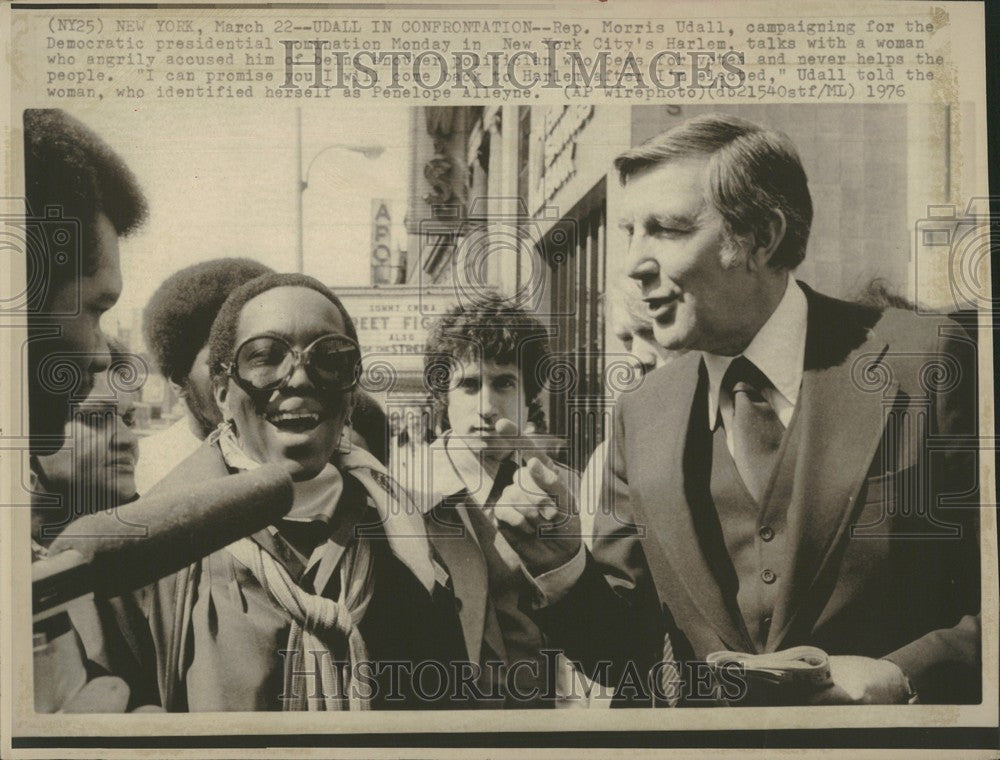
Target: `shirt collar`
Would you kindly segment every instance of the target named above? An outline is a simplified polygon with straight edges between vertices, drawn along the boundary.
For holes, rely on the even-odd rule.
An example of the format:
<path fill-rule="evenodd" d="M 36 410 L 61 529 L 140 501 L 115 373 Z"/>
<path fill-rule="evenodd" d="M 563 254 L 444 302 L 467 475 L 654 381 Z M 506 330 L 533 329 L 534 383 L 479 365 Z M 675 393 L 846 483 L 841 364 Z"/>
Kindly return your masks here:
<path fill-rule="evenodd" d="M 344 488 L 342 475 L 336 467 L 327 463 L 317 476 L 309 480 L 293 482 L 293 505 L 283 519 L 299 522 L 323 521 L 329 523 L 332 517 Z M 228 466 L 241 470 L 253 470 L 261 465 L 244 451 L 240 445 L 231 426 L 220 427 L 216 436 L 224 459 Z"/>
<path fill-rule="evenodd" d="M 433 480 L 425 498 L 420 500 L 418 507 L 423 513 L 427 513 L 447 498 L 465 491 L 476 504 L 483 506 L 488 494 L 492 491 L 494 479 L 484 467 L 476 453 L 465 446 L 450 441 L 450 431 L 447 431 L 429 446 L 431 476 Z"/>
<path fill-rule="evenodd" d="M 801 288 L 793 278 L 789 277 L 785 292 L 777 307 L 742 353 L 750 361 L 765 375 L 789 404 L 794 407 L 797 402 L 803 374 L 807 317 L 807 301 Z M 730 364 L 736 357 L 719 355 L 703 352 L 703 358 L 709 375 L 709 399 L 708 418 L 710 427 L 714 430 L 718 423 L 719 396 L 723 377 Z"/>
<path fill-rule="evenodd" d="M 329 523 L 340 500 L 344 487 L 342 475 L 338 469 L 331 464 L 327 464 L 319 474 L 310 480 L 293 482 L 293 506 L 283 519 L 298 522 L 320 521 Z"/>

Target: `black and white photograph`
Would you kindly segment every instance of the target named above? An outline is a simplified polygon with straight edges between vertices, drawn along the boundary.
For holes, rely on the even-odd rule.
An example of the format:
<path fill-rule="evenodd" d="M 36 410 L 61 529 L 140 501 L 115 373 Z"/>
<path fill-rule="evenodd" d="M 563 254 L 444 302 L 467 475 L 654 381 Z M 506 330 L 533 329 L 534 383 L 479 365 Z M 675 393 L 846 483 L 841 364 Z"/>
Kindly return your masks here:
<path fill-rule="evenodd" d="M 342 756 L 507 756 L 536 746 L 581 754 L 637 748 L 996 750 L 998 637 L 990 212 L 983 59 L 936 60 L 943 34 L 976 27 L 976 4 L 885 3 L 833 17 L 820 4 L 792 19 L 753 5 L 697 14 L 597 3 L 576 20 L 567 5 L 474 13 L 451 6 L 268 10 L 12 10 L 10 48 L 24 56 L 8 81 L 10 172 L 0 235 L 9 262 L 1 304 L 9 379 L 2 409 L 5 714 L 14 757 L 318 750 Z M 515 63 L 555 75 L 557 62 L 588 84 L 528 85 Z M 492 69 L 507 89 L 460 83 Z M 29 61 L 23 39 L 48 46 Z M 474 38 L 492 34 L 502 55 Z"/>

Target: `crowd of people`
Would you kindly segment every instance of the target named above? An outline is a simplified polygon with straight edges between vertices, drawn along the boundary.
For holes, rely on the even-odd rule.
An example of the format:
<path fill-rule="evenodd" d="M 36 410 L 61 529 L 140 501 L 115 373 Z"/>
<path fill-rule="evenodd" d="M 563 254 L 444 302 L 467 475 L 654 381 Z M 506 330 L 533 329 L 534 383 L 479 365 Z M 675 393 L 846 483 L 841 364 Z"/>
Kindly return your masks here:
<path fill-rule="evenodd" d="M 33 214 L 54 206 L 82 224 L 75 258 L 29 261 L 29 282 L 45 281 L 31 304 L 29 363 L 33 556 L 40 571 L 93 539 L 95 522 L 112 511 L 125 531 L 146 504 L 167 505 L 200 485 L 231 495 L 249 474 L 272 478 L 265 505 L 281 514 L 259 521 L 254 498 L 223 523 L 209 507 L 186 529 L 204 551 L 152 552 L 141 584 L 66 605 L 67 626 L 36 615 L 36 651 L 60 652 L 35 663 L 37 709 L 227 711 L 593 707 L 602 695 L 622 705 L 697 706 L 725 704 L 974 703 L 981 699 L 977 466 L 976 431 L 975 347 L 954 322 L 884 305 L 848 303 L 818 293 L 790 276 L 805 254 L 813 208 L 802 163 L 785 135 L 729 115 L 713 114 L 688 121 L 617 158 L 629 243 L 605 302 L 606 319 L 646 379 L 617 402 L 612 430 L 580 474 L 553 459 L 541 397 L 550 331 L 537 317 L 494 293 L 449 311 L 429 330 L 424 378 L 435 413 L 426 476 L 404 489 L 389 476 L 389 428 L 378 402 L 358 387 L 365 359 L 352 318 L 332 289 L 307 275 L 280 273 L 247 258 L 222 258 L 185 267 L 163 282 L 144 310 L 144 337 L 159 372 L 184 401 L 184 415 L 167 429 L 137 441 L 131 394 L 114 380 L 129 351 L 104 339 L 99 321 L 122 291 L 117 240 L 141 225 L 147 207 L 137 179 L 100 137 L 61 110 L 25 112 L 26 199 Z M 805 661 L 819 668 L 819 679 L 753 679 L 754 672 L 793 674 Z M 54 380 L 56 358 L 76 371 L 72 390 Z M 957 369 L 948 378 L 926 376 L 926 364 L 940 360 Z M 53 679 L 56 660 L 78 677 Z"/>

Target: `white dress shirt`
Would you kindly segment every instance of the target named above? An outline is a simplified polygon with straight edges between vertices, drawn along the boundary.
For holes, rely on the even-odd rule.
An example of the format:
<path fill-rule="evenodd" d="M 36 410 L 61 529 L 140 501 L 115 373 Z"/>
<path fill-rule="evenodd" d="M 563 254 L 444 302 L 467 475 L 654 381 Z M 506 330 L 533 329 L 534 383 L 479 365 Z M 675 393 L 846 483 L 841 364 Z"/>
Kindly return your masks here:
<path fill-rule="evenodd" d="M 788 427 L 796 405 L 802 380 L 806 338 L 807 304 L 802 288 L 790 277 L 784 295 L 774 311 L 741 355 L 750 361 L 766 376 L 774 386 L 762 389 L 762 394 L 772 407 L 784 427 Z M 721 395 L 721 386 L 725 373 L 735 356 L 722 356 L 703 352 L 703 359 L 707 368 L 709 381 L 708 420 L 710 428 L 714 431 L 720 422 L 732 418 L 733 400 L 729 394 Z M 735 454 L 731 426 L 726 427 L 726 439 L 730 454 Z"/>

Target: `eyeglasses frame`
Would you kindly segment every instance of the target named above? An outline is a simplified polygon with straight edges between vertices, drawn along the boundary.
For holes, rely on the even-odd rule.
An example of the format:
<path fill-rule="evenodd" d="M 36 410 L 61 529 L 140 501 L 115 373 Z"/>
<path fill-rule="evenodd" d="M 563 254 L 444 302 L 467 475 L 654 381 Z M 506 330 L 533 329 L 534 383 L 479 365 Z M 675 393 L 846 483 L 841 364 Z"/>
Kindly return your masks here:
<path fill-rule="evenodd" d="M 332 337 L 341 339 L 356 351 L 358 359 L 352 382 L 349 386 L 335 388 L 339 392 L 346 392 L 352 390 L 357 386 L 361 369 L 361 350 L 359 344 L 348 336 L 341 333 L 329 333 L 318 337 L 302 350 L 292 345 L 285 339 L 276 335 L 258 335 L 249 337 L 238 345 L 233 355 L 233 361 L 223 365 L 226 375 L 245 392 L 250 395 L 279 391 L 286 387 L 299 367 L 303 366 L 311 382 L 318 387 L 325 387 L 315 379 L 311 371 L 311 364 L 306 362 L 314 348 L 319 342 Z M 294 360 L 290 370 L 281 382 L 273 388 L 265 389 L 257 388 L 239 376 L 237 359 L 243 347 L 252 341 L 262 338 L 267 338 L 284 342 Z"/>

